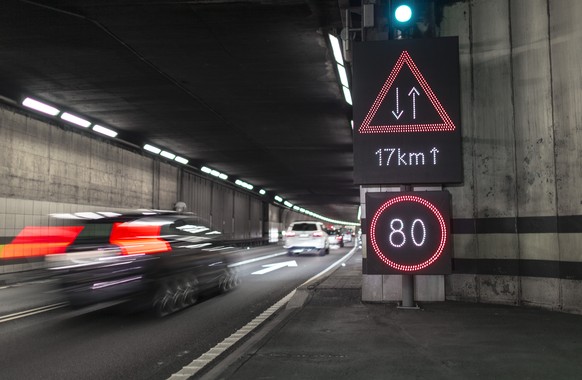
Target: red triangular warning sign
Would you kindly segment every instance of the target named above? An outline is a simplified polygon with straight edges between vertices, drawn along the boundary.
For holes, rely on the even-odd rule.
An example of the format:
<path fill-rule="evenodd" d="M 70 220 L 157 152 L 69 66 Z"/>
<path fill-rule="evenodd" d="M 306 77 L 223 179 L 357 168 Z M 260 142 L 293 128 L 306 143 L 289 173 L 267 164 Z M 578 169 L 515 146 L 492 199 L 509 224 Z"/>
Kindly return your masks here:
<path fill-rule="evenodd" d="M 456 128 L 449 116 L 415 64 L 407 51 L 403 51 L 397 61 L 389 76 L 388 77 L 363 121 L 359 129 L 359 133 L 368 134 L 393 133 L 424 132 L 437 132 L 454 131 Z M 425 93 L 430 102 L 441 119 L 442 123 L 417 124 L 383 125 L 371 125 L 371 122 L 379 109 L 404 64 L 407 64 L 412 73 Z"/>

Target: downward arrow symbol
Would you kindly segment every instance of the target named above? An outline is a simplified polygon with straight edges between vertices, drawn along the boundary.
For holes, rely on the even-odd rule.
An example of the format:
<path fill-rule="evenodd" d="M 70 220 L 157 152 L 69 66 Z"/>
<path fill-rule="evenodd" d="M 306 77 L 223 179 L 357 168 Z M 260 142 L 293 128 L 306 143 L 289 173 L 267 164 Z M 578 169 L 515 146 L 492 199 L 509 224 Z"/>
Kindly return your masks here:
<path fill-rule="evenodd" d="M 399 110 L 399 89 L 400 88 L 396 87 L 396 110 L 394 111 L 392 111 L 392 113 L 397 120 L 400 118 L 403 113 L 403 110 Z"/>
<path fill-rule="evenodd" d="M 251 273 L 253 275 L 260 275 L 265 274 L 284 267 L 296 267 L 298 266 L 295 260 L 291 260 L 293 261 L 281 262 L 282 263 L 269 264 L 263 265 L 264 269 Z"/>

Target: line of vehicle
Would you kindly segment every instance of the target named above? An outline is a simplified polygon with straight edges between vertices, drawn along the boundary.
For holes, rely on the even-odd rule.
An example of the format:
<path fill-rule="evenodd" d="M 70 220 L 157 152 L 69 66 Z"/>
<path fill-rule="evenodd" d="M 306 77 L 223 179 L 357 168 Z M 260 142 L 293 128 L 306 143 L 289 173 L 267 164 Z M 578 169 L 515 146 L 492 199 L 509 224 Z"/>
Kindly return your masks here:
<path fill-rule="evenodd" d="M 272 255 L 263 256 L 238 262 L 229 265 L 229 267 L 234 267 L 244 265 L 263 260 L 279 256 L 284 255 L 287 253 L 285 252 L 279 252 L 281 253 L 270 254 Z"/>
<path fill-rule="evenodd" d="M 168 380 L 188 379 L 201 370 L 218 356 L 223 353 L 261 324 L 289 301 L 296 292 L 299 287 L 303 286 L 320 277 L 335 267 L 348 260 L 354 253 L 358 249 L 355 246 L 351 251 L 319 273 L 314 276 L 292 291 L 276 303 L 246 325 L 193 361 L 189 364 L 185 366 L 179 371 L 171 375 Z"/>
<path fill-rule="evenodd" d="M 60 302 L 62 303 L 57 303 L 23 311 L 3 316 L 0 317 L 0 323 L 8 322 L 9 321 L 26 317 L 41 313 L 60 308 L 63 308 L 69 304 L 65 302 Z"/>

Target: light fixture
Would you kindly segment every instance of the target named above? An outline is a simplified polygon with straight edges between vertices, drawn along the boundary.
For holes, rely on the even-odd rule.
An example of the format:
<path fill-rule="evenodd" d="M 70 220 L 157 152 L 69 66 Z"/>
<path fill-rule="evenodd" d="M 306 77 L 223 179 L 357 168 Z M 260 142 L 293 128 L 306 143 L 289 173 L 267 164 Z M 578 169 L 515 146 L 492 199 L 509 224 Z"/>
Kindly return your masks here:
<path fill-rule="evenodd" d="M 209 174 L 211 173 L 212 169 L 209 168 L 205 166 L 204 165 L 201 169 L 202 172 Z"/>
<path fill-rule="evenodd" d="M 169 159 L 173 160 L 176 156 L 176 155 L 170 152 L 166 151 L 161 151 L 160 154 L 162 156 Z"/>
<path fill-rule="evenodd" d="M 263 189 L 260 189 L 259 192 L 260 195 L 265 195 L 266 193 L 267 192 Z"/>
<path fill-rule="evenodd" d="M 349 85 L 347 73 L 344 66 L 343 66 L 339 64 L 337 66 L 341 84 L 345 87 L 348 87 L 349 89 Z"/>
<path fill-rule="evenodd" d="M 156 147 L 149 144 L 145 144 L 143 147 L 143 149 L 144 149 L 155 154 L 159 154 L 161 151 L 161 149 Z"/>
<path fill-rule="evenodd" d="M 235 179 L 235 184 L 244 188 L 249 189 L 247 190 L 251 190 L 255 187 L 254 186 L 246 182 L 239 179 L 237 179 L 236 181 Z"/>
<path fill-rule="evenodd" d="M 275 201 L 279 202 L 283 202 L 283 198 L 277 195 L 274 196 Z"/>
<path fill-rule="evenodd" d="M 349 88 L 344 86 L 343 89 L 345 99 L 348 104 L 352 105 L 352 100 L 351 93 Z"/>
<path fill-rule="evenodd" d="M 23 100 L 22 105 L 40 112 L 53 116 L 55 116 L 60 113 L 60 110 L 56 108 L 46 104 L 34 99 L 28 97 Z"/>
<path fill-rule="evenodd" d="M 223 173 L 219 173 L 218 177 L 223 180 L 227 180 L 228 179 L 228 175 L 227 175 Z"/>
<path fill-rule="evenodd" d="M 338 38 L 330 34 L 329 33 L 330 44 L 331 42 L 332 49 L 336 62 L 342 65 L 344 65 L 343 57 L 342 54 L 342 50 Z"/>
<path fill-rule="evenodd" d="M 113 138 L 117 136 L 118 134 L 117 132 L 105 127 L 99 125 L 95 125 L 91 128 L 96 132 Z"/>
<path fill-rule="evenodd" d="M 288 201 L 284 201 L 284 203 L 283 201 L 284 205 L 290 208 L 293 207 L 293 204 Z"/>
<path fill-rule="evenodd" d="M 64 112 L 60 117 L 62 119 L 74 124 L 80 126 L 84 128 L 88 128 L 91 124 L 89 121 L 75 115 L 71 114 L 67 112 Z"/>
<path fill-rule="evenodd" d="M 394 16 L 397 21 L 401 23 L 405 23 L 409 21 L 412 17 L 412 10 L 409 5 L 405 4 L 402 4 L 396 8 L 394 12 Z"/>
<path fill-rule="evenodd" d="M 189 160 L 185 158 L 178 156 L 177 155 L 174 159 L 175 161 L 185 165 L 188 164 Z"/>

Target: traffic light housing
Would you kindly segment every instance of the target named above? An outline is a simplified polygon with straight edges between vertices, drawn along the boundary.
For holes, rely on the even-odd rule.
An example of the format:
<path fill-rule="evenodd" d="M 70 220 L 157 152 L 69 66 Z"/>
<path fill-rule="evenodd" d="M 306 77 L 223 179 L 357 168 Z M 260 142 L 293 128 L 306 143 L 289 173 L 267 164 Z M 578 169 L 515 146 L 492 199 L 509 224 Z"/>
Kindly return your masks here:
<path fill-rule="evenodd" d="M 412 0 L 391 0 L 389 9 L 390 15 L 389 19 L 391 26 L 391 38 L 396 39 L 411 38 L 413 30 L 415 14 L 415 8 Z"/>
<path fill-rule="evenodd" d="M 411 5 L 407 2 L 401 2 L 396 4 L 396 5 L 393 9 L 393 17 L 396 22 L 396 25 L 403 25 L 407 23 L 412 19 L 413 11 Z"/>
<path fill-rule="evenodd" d="M 435 0 L 391 0 L 389 3 L 389 18 L 391 34 L 390 39 L 401 39 L 429 37 L 434 37 L 435 31 Z"/>

